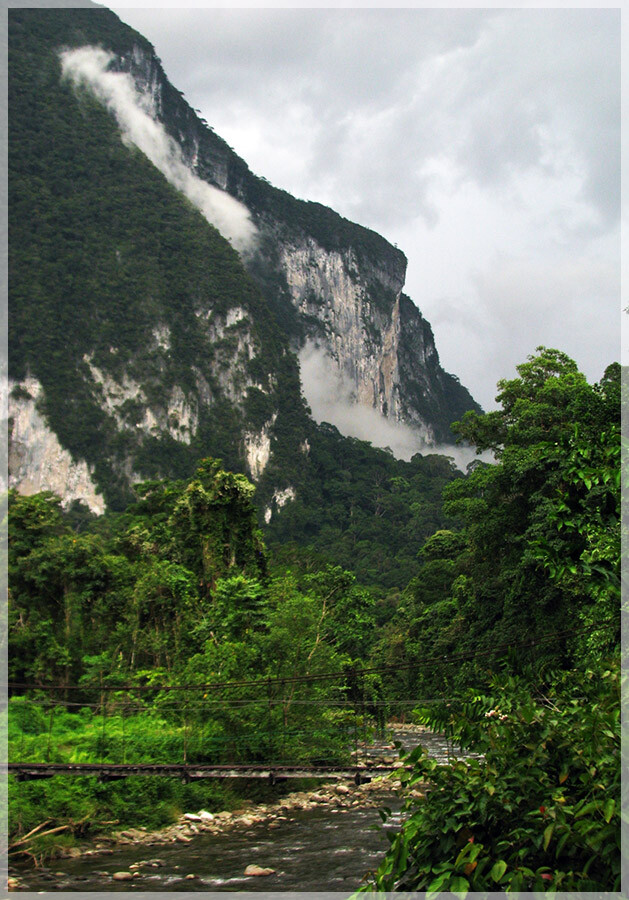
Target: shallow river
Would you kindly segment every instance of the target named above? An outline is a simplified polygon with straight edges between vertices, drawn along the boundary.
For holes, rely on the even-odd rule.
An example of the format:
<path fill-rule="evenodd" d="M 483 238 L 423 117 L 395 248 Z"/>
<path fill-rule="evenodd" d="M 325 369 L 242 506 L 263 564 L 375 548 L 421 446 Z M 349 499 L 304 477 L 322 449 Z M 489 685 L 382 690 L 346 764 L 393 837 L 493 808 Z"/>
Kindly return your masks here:
<path fill-rule="evenodd" d="M 377 867 L 389 843 L 386 832 L 399 827 L 401 801 L 392 794 L 378 796 L 378 802 L 394 810 L 384 829 L 377 808 L 323 806 L 304 810 L 285 810 L 281 818 L 232 829 L 221 834 L 198 834 L 189 844 L 141 845 L 120 847 L 111 855 L 55 860 L 48 871 L 20 868 L 19 876 L 23 891 L 178 891 L 340 891 L 350 893 L 360 885 L 367 872 Z M 443 758 L 450 752 L 444 740 L 436 735 L 424 735 L 402 732 L 394 735 L 408 749 L 420 742 L 435 756 Z M 112 881 L 113 873 L 129 869 L 132 864 L 155 858 L 160 865 L 141 867 L 134 881 Z M 274 869 L 276 874 L 265 877 L 244 876 L 244 869 L 251 864 Z M 381 743 L 371 752 L 383 752 Z"/>

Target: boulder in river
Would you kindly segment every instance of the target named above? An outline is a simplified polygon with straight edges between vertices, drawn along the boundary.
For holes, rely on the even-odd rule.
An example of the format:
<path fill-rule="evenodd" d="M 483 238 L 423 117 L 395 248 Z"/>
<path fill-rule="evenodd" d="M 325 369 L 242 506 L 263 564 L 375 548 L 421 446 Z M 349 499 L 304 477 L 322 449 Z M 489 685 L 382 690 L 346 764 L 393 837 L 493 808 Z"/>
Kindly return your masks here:
<path fill-rule="evenodd" d="M 271 868 L 264 868 L 259 866 L 255 864 L 251 864 L 246 867 L 244 874 L 246 876 L 267 876 L 275 874 L 275 870 Z"/>

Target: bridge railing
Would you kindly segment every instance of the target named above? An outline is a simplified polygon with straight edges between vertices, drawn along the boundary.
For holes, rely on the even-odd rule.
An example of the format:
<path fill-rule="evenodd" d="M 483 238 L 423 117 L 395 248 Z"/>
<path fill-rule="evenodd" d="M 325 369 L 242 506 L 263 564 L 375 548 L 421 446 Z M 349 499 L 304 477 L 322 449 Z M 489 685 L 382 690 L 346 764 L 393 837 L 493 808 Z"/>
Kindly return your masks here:
<path fill-rule="evenodd" d="M 280 765 L 308 762 L 314 765 L 348 764 L 358 743 L 374 731 L 374 721 L 356 710 L 346 701 L 338 701 L 336 706 L 308 702 L 307 697 L 291 706 L 289 716 L 282 698 L 239 698 L 237 702 L 225 697 L 218 699 L 191 695 L 154 706 L 131 696 L 112 693 L 102 702 L 86 699 L 68 700 L 50 697 L 12 697 L 9 702 L 8 761 L 26 763 L 91 763 L 218 764 L 273 763 Z"/>

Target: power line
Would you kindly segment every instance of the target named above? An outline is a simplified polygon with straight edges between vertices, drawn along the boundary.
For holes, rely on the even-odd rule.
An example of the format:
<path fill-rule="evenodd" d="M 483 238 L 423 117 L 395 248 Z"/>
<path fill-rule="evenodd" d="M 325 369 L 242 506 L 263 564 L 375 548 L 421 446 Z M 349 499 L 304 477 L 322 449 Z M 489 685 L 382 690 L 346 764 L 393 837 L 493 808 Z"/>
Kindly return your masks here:
<path fill-rule="evenodd" d="M 149 706 L 134 706 L 124 705 L 120 707 L 125 713 L 134 712 L 142 712 L 152 715 L 158 714 L 163 711 L 169 712 L 175 709 L 184 711 L 207 710 L 213 707 L 236 708 L 254 704 L 269 706 L 281 706 L 288 702 L 290 706 L 319 706 L 345 708 L 354 708 L 362 703 L 362 697 L 355 700 L 321 700 L 276 698 L 270 699 L 260 697 L 256 698 L 222 699 L 208 699 L 201 702 L 181 704 L 175 701 Z M 442 702 L 451 702 L 458 698 L 438 697 L 439 698 L 401 700 L 395 699 L 374 700 L 366 699 L 365 704 L 368 708 L 407 705 L 418 705 Z M 47 708 L 56 707 L 101 710 L 101 703 L 92 703 L 59 699 L 50 700 L 30 698 L 24 698 L 28 702 Z"/>
<path fill-rule="evenodd" d="M 612 626 L 619 626 L 619 619 L 613 618 L 593 627 L 572 628 L 550 633 L 527 643 L 505 644 L 483 651 L 475 651 L 447 656 L 443 655 L 424 658 L 420 662 L 363 668 L 358 669 L 350 667 L 333 672 L 259 679 L 203 683 L 192 683 L 177 685 L 127 685 L 75 684 L 45 685 L 30 683 L 9 682 L 4 686 L 13 689 L 29 689 L 47 691 L 58 691 L 75 690 L 104 692 L 123 691 L 131 692 L 146 691 L 182 691 L 213 690 L 234 687 L 256 687 L 268 689 L 272 686 L 280 686 L 311 683 L 338 678 L 357 678 L 372 674 L 380 674 L 414 670 L 431 663 L 449 664 L 494 656 L 499 653 L 507 654 L 510 650 L 533 648 L 560 638 L 586 632 L 593 633 Z"/>

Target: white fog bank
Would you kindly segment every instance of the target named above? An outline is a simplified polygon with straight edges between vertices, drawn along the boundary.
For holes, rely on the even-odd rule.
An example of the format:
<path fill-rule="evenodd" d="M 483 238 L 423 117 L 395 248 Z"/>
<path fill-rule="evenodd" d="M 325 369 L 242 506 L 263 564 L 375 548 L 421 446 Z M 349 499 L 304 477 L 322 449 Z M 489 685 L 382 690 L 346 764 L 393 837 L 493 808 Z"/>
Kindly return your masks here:
<path fill-rule="evenodd" d="M 378 410 L 355 403 L 352 385 L 342 376 L 333 360 L 321 349 L 308 341 L 299 354 L 299 359 L 303 393 L 315 420 L 319 423 L 326 422 L 336 427 L 343 435 L 370 442 L 375 447 L 390 449 L 396 458 L 408 461 L 417 453 L 424 455 L 437 454 L 452 457 L 456 466 L 464 472 L 469 462 L 479 458 L 472 447 L 452 445 L 433 445 L 427 442 L 419 431 L 407 425 L 385 418 Z M 484 453 L 481 459 L 491 461 Z"/>
<path fill-rule="evenodd" d="M 257 233 L 246 206 L 223 191 L 205 182 L 192 172 L 184 160 L 180 147 L 167 133 L 164 127 L 154 116 L 154 105 L 150 95 L 139 91 L 131 75 L 108 70 L 115 56 L 99 47 L 86 46 L 82 48 L 64 51 L 60 55 L 63 75 L 77 85 L 86 85 L 104 105 L 114 113 L 124 140 L 136 146 L 163 174 L 172 185 L 184 194 L 211 224 L 240 252 L 246 252 L 252 248 Z"/>

